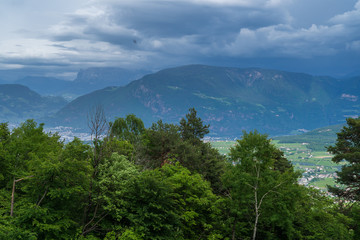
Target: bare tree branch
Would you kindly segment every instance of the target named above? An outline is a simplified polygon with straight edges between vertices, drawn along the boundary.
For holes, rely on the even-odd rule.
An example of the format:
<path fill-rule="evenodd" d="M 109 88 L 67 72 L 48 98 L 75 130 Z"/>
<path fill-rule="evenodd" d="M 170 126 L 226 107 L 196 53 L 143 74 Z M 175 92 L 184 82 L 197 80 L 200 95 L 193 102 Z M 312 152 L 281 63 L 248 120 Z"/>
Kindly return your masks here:
<path fill-rule="evenodd" d="M 37 206 L 40 206 L 41 203 L 45 197 L 48 191 L 48 188 L 46 188 L 46 189 L 40 200 L 38 201 Z"/>
<path fill-rule="evenodd" d="M 88 114 L 87 113 L 88 126 L 91 131 L 91 136 L 93 137 L 94 135 L 94 140 L 96 141 L 106 132 L 107 124 L 106 117 L 103 106 L 101 105 L 97 105 L 93 107 L 92 107 Z"/>

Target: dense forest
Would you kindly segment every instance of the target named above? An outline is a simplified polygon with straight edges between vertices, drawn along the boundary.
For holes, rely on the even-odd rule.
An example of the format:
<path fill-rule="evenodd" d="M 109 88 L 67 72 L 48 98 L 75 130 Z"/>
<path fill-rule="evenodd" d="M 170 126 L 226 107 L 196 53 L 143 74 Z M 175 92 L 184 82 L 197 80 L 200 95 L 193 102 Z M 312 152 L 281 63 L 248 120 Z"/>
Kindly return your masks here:
<path fill-rule="evenodd" d="M 334 156 L 333 162 L 348 161 L 338 174 L 339 187 L 329 188 L 330 195 L 298 184 L 297 180 L 301 175 L 275 146 L 267 136 L 256 131 L 246 132 L 231 150 L 229 156 L 223 156 L 208 143 L 201 141 L 210 128 L 198 117 L 195 109 L 190 109 L 188 114 L 177 124 L 170 124 L 159 121 L 146 128 L 141 120 L 133 114 L 107 124 L 102 107 L 97 107 L 88 113 L 88 125 L 92 133 L 92 143 L 85 143 L 78 139 L 65 143 L 57 133 L 45 133 L 43 124 L 28 120 L 15 129 L 10 130 L 7 123 L 0 123 L 0 239 L 108 239 L 209 239 L 360 239 L 359 173 L 360 137 L 360 119 L 348 119 L 348 124 L 339 132 L 336 144 L 328 149 Z"/>

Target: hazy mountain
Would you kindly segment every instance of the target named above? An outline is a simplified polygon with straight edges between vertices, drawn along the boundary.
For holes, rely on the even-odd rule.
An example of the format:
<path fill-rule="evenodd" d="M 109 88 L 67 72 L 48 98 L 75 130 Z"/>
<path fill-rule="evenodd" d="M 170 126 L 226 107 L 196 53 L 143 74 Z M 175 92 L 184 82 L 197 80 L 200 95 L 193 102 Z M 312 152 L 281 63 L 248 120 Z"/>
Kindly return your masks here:
<path fill-rule="evenodd" d="M 79 71 L 76 78 L 72 81 L 67 81 L 51 77 L 43 77 L 38 75 L 22 77 L 24 73 L 20 71 L 19 73 L 10 71 L 0 71 L 0 76 L 5 77 L 7 80 L 0 80 L 0 84 L 8 84 L 12 83 L 19 84 L 26 86 L 42 95 L 62 96 L 68 99 L 72 100 L 77 97 L 91 92 L 100 89 L 110 86 L 123 86 L 134 80 L 135 80 L 143 76 L 146 72 L 139 70 L 128 70 L 120 68 L 109 68 L 91 68 Z M 20 79 L 14 81 L 14 76 L 20 77 Z M 9 82 L 8 79 L 12 79 Z"/>
<path fill-rule="evenodd" d="M 96 91 L 78 98 L 59 111 L 51 123 L 86 126 L 86 115 L 92 106 L 100 104 L 104 106 L 107 117 L 111 119 L 133 113 L 142 118 L 147 125 L 160 119 L 170 122 L 178 122 L 187 112 L 189 107 L 195 107 L 204 121 L 211 124 L 211 133 L 218 136 L 239 136 L 243 130 L 250 130 L 254 129 L 274 135 L 285 134 L 297 129 L 312 129 L 345 121 L 346 116 L 359 115 L 359 98 L 354 94 L 359 92 L 359 86 L 356 81 L 351 79 L 342 81 L 328 77 L 320 77 L 297 73 L 292 73 L 273 70 L 229 68 L 198 65 L 192 65 L 163 70 L 146 76 L 123 87 L 111 87 Z M 353 89 L 347 88 L 348 84 L 352 84 Z"/>
<path fill-rule="evenodd" d="M 0 79 L 4 80 L 7 83 L 13 83 L 18 80 L 26 77 L 27 76 L 42 76 L 44 73 L 45 72 L 37 68 L 33 69 L 25 68 L 15 68 L 17 69 L 12 69 L 0 70 Z"/>
<path fill-rule="evenodd" d="M 43 97 L 37 93 L 29 89 L 28 87 L 17 84 L 0 84 L 0 116 L 1 122 L 18 122 L 23 121 L 30 118 L 32 119 L 36 119 L 53 114 L 57 111 L 67 103 L 63 98 L 59 97 Z"/>
<path fill-rule="evenodd" d="M 360 76 L 356 76 L 358 77 L 353 77 L 342 81 L 343 89 L 349 94 L 359 96 L 360 82 Z"/>
<path fill-rule="evenodd" d="M 59 95 L 63 94 L 66 90 L 67 89 L 69 89 L 72 84 L 72 82 L 70 81 L 66 81 L 54 78 L 48 77 L 29 76 L 16 81 L 17 84 L 20 84 L 28 87 L 40 94 L 43 95 Z"/>
<path fill-rule="evenodd" d="M 82 95 L 100 89 L 110 86 L 123 86 L 143 76 L 145 72 L 138 70 L 128 70 L 120 68 L 113 68 L 107 67 L 109 68 L 89 68 L 84 70 L 80 70 L 78 74 L 76 79 L 72 83 L 71 88 L 67 89 L 67 92 L 70 93 Z"/>

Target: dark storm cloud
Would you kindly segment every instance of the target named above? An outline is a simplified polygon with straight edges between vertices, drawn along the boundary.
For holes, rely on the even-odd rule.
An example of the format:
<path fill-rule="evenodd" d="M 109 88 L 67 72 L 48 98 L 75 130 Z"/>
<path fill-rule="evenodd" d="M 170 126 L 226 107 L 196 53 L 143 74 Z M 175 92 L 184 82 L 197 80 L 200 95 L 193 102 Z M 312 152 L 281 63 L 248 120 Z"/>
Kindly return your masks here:
<path fill-rule="evenodd" d="M 47 67 L 45 66 L 52 67 L 67 67 L 71 65 L 72 65 L 72 63 L 67 61 L 60 61 L 52 60 L 54 61 L 49 61 L 43 58 L 33 57 L 34 58 L 28 57 L 10 57 L 8 58 L 0 58 L 0 64 L 10 64 L 8 65 L 14 64 L 32 67 Z"/>
<path fill-rule="evenodd" d="M 150 1 L 145 3 L 140 9 L 133 9 L 132 6 L 113 6 L 114 23 L 120 25 L 124 25 L 129 28 L 137 30 L 146 36 L 169 37 L 178 37 L 186 35 L 206 34 L 211 36 L 215 33 L 228 35 L 227 34 L 244 27 L 253 28 L 263 27 L 281 23 L 285 20 L 286 16 L 280 11 L 272 9 L 259 9 L 251 7 L 233 6 L 228 6 L 220 7 L 216 5 L 201 5 L 188 2 L 177 2 L 153 3 Z"/>
<path fill-rule="evenodd" d="M 189 45 L 197 43 L 200 50 L 203 47 L 202 44 L 223 43 L 228 41 L 228 38 L 234 37 L 238 31 L 243 28 L 256 29 L 286 22 L 287 16 L 285 12 L 274 8 L 260 8 L 237 6 L 225 6 L 197 4 L 189 2 L 159 1 L 142 1 L 141 7 L 139 4 L 118 4 L 104 5 L 98 8 L 93 7 L 71 15 L 67 21 L 53 28 L 54 32 L 54 39 L 62 41 L 69 41 L 75 39 L 89 39 L 107 42 L 127 48 L 141 47 L 145 50 L 149 50 L 152 46 L 158 49 L 159 45 L 155 43 L 171 41 L 184 44 L 184 40 L 189 40 Z M 137 46 L 132 43 L 139 43 Z"/>

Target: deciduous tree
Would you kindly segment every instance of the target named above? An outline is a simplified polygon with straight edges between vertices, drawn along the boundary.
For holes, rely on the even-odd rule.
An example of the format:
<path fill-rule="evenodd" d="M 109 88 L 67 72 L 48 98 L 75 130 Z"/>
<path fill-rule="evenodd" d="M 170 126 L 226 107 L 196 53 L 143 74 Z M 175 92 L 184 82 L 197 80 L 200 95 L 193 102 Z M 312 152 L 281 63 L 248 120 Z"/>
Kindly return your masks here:
<path fill-rule="evenodd" d="M 229 192 L 230 203 L 232 206 L 233 217 L 232 230 L 232 239 L 237 239 L 236 235 L 250 234 L 249 230 L 251 227 L 251 238 L 255 240 L 259 230 L 259 225 L 261 222 L 260 216 L 265 212 L 269 202 L 273 202 L 272 199 L 281 199 L 281 192 L 288 187 L 296 183 L 297 176 L 293 171 L 292 167 L 286 168 L 281 168 L 282 171 L 276 170 L 278 160 L 285 161 L 278 155 L 278 150 L 270 141 L 266 136 L 255 131 L 248 133 L 244 132 L 242 139 L 237 141 L 235 147 L 231 148 L 230 159 L 234 166 L 230 166 L 228 171 L 224 177 L 224 184 L 227 188 Z M 251 218 L 253 223 L 249 226 L 242 221 Z M 282 208 L 288 208 L 286 205 Z"/>
<path fill-rule="evenodd" d="M 134 114 L 130 114 L 123 118 L 118 118 L 114 121 L 115 122 L 110 124 L 110 135 L 111 137 L 115 137 L 120 140 L 123 140 L 128 141 L 133 144 L 135 144 L 140 138 L 140 136 L 144 133 L 145 129 L 143 121 L 139 118 L 137 118 Z"/>

